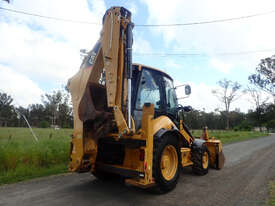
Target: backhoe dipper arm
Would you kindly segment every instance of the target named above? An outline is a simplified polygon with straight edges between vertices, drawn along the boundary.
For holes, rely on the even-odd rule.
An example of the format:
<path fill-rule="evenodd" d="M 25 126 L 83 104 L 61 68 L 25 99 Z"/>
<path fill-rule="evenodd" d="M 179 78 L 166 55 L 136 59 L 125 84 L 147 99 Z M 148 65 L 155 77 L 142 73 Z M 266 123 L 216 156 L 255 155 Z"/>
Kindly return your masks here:
<path fill-rule="evenodd" d="M 80 69 L 68 82 L 68 87 L 72 97 L 74 117 L 74 137 L 72 141 L 71 158 L 71 170 L 78 170 L 81 164 L 84 155 L 87 151 L 96 155 L 97 147 L 97 140 L 112 129 L 114 121 L 120 134 L 129 134 L 134 127 L 131 115 L 131 89 L 132 67 L 132 34 L 133 24 L 131 21 L 131 13 L 123 7 L 113 7 L 105 12 L 103 19 L 103 27 L 100 34 L 100 39 L 84 59 Z M 94 143 L 87 143 L 85 138 L 93 139 Z M 87 144 L 90 147 L 87 150 Z M 128 108 L 125 110 L 126 104 Z M 128 125 L 125 121 L 128 120 Z"/>

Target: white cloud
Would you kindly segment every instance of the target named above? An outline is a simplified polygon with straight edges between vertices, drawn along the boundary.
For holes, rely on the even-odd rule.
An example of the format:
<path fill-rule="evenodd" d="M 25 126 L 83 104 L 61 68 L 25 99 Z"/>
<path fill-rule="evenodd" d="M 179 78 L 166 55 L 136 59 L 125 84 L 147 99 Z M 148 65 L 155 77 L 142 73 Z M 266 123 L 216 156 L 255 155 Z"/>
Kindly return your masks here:
<path fill-rule="evenodd" d="M 129 5 L 129 7 L 127 8 L 130 12 L 131 10 L 132 18 L 132 19 L 136 17 L 138 10 L 138 9 L 135 3 L 134 2 L 130 2 Z"/>
<path fill-rule="evenodd" d="M 0 51 L 0 61 L 7 64 L 15 71 L 33 78 L 37 81 L 46 83 L 57 82 L 64 82 L 64 80 L 69 78 L 77 69 L 80 63 L 79 53 L 65 42 L 60 41 L 56 41 L 40 32 L 34 32 L 28 27 L 20 25 L 2 23 L 0 26 L 0 33 L 3 33 L 0 39 L 1 50 Z"/>
<path fill-rule="evenodd" d="M 213 68 L 217 69 L 217 70 L 222 72 L 228 74 L 232 68 L 232 66 L 231 65 L 224 62 L 216 58 L 212 58 L 211 60 L 210 58 L 210 63 L 213 67 Z"/>
<path fill-rule="evenodd" d="M 170 59 L 169 59 L 165 62 L 165 66 L 164 67 L 169 69 L 167 70 L 180 69 L 182 68 L 181 64 L 177 63 L 174 61 Z"/>
<path fill-rule="evenodd" d="M 170 27 L 152 28 L 150 31 L 155 35 L 160 36 L 164 39 L 166 48 L 172 48 L 178 51 L 197 51 L 215 58 L 220 64 L 231 65 L 231 69 L 243 69 L 249 71 L 253 71 L 261 58 L 272 55 L 272 52 L 258 53 L 247 55 L 217 55 L 217 53 L 226 53 L 244 51 L 258 50 L 274 48 L 271 42 L 274 42 L 275 31 L 272 27 L 275 13 L 268 15 L 245 19 L 237 21 L 209 24 L 178 27 Z M 275 7 L 275 1 L 271 0 L 255 1 L 245 0 L 241 1 L 237 0 L 226 1 L 212 0 L 206 1 L 196 0 L 192 1 L 184 0 L 174 0 L 169 2 L 162 0 L 141 0 L 147 5 L 149 16 L 147 24 L 167 24 L 180 23 L 195 22 L 236 17 L 265 12 L 269 11 Z"/>
<path fill-rule="evenodd" d="M 192 82 L 187 82 L 191 87 L 192 92 L 190 96 L 179 101 L 180 104 L 185 105 L 189 105 L 196 109 L 203 111 L 210 112 L 215 111 L 216 108 L 220 111 L 226 110 L 224 108 L 224 104 L 217 99 L 212 93 L 212 90 L 219 88 L 215 85 L 209 85 L 202 83 L 197 84 Z M 247 100 L 248 97 L 245 95 L 233 102 L 232 103 L 230 107 L 230 111 L 237 109 L 239 109 L 243 112 L 247 112 L 249 110 L 247 109 L 252 109 L 253 105 L 249 102 Z M 180 97 L 186 96 L 184 94 L 184 87 L 180 87 L 182 88 L 177 89 L 177 96 Z M 174 85 L 181 85 L 184 83 L 176 81 Z"/>
<path fill-rule="evenodd" d="M 39 87 L 39 86 L 26 76 L 15 72 L 9 68 L 0 64 L 0 84 L 1 92 L 5 92 L 12 96 L 15 105 L 27 106 L 30 104 L 36 103 L 40 103 L 41 101 L 41 96 L 43 92 Z"/>
<path fill-rule="evenodd" d="M 1 88 L 6 90 L 16 98 L 21 105 L 26 105 L 30 103 L 40 101 L 40 96 L 43 92 L 39 87 L 47 88 L 44 92 L 48 92 L 55 88 L 60 88 L 61 84 L 66 84 L 67 80 L 78 70 L 81 62 L 79 51 L 83 48 L 91 49 L 99 37 L 101 26 L 85 24 L 80 24 L 56 21 L 30 16 L 1 11 L 2 19 L 0 23 L 0 32 L 1 36 L 0 41 L 1 48 L 0 53 L 0 64 L 5 65 L 5 70 L 1 67 L 1 78 L 10 80 L 1 82 Z M 102 17 L 106 10 L 104 0 L 74 1 L 58 0 L 60 1 L 25 0 L 27 1 L 15 1 L 11 4 L 5 4 L 4 7 L 13 9 L 26 11 L 32 13 L 48 16 L 58 17 L 66 19 L 72 19 L 97 23 L 102 21 Z M 17 84 L 10 84 L 13 75 L 21 84 L 26 81 L 26 88 L 28 88 L 28 92 L 23 92 Z M 31 99 L 29 94 L 34 95 Z M 1 0 L 0 5 L 4 4 Z"/>
<path fill-rule="evenodd" d="M 144 54 L 142 53 L 152 53 L 152 48 L 149 42 L 146 40 L 136 35 L 135 34 L 135 38 L 133 44 L 133 52 Z"/>
<path fill-rule="evenodd" d="M 97 23 L 102 22 L 102 18 L 106 10 L 106 8 L 103 0 L 93 0 L 87 1 L 83 0 L 79 1 L 71 1 L 61 0 L 57 1 L 51 0 L 52 1 L 35 0 L 37 1 L 29 0 L 25 0 L 24 2 L 20 1 L 15 1 L 11 4 L 4 5 L 9 8 L 21 10 L 36 14 L 48 16 L 59 17 L 63 19 L 70 19 Z M 91 25 L 57 21 L 47 19 L 24 15 L 16 14 L 8 12 L 4 12 L 4 16 L 11 21 L 20 24 L 28 25 L 33 31 L 38 30 L 42 30 L 45 34 L 49 35 L 57 40 L 62 40 L 69 41 L 71 46 L 83 47 L 90 44 L 96 41 L 95 37 L 98 39 L 101 26 L 95 25 Z M 91 11 L 89 10 L 89 6 L 93 10 Z"/>

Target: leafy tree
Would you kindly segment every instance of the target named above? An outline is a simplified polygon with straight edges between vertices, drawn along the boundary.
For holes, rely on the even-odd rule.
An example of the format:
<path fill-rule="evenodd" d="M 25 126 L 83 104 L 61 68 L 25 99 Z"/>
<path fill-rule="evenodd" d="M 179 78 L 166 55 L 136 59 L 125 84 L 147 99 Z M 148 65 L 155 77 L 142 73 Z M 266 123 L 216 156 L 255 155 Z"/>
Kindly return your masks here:
<path fill-rule="evenodd" d="M 242 121 L 239 125 L 234 127 L 234 131 L 251 131 L 252 130 L 252 126 L 250 122 L 247 120 L 243 120 L 245 121 Z"/>
<path fill-rule="evenodd" d="M 261 111 L 249 111 L 247 115 L 246 115 L 248 120 L 252 123 L 253 126 L 257 126 L 262 125 L 268 126 L 266 125 L 269 121 L 274 120 L 275 116 L 275 104 L 262 104 L 258 109 Z M 257 112 L 260 112 L 261 114 L 261 118 L 259 121 L 257 114 L 258 116 Z"/>
<path fill-rule="evenodd" d="M 262 92 L 262 91 L 255 87 L 249 86 L 248 85 L 246 91 L 250 94 L 251 100 L 250 98 L 251 102 L 255 105 L 255 111 L 253 115 L 253 116 L 256 121 L 254 122 L 256 122 L 255 126 L 258 126 L 260 129 L 261 131 L 262 127 L 263 109 L 263 105 L 265 105 L 269 98 L 267 97 L 263 97 Z"/>
<path fill-rule="evenodd" d="M 261 60 L 260 64 L 256 67 L 256 73 L 249 76 L 248 78 L 250 82 L 273 96 L 274 102 L 275 104 L 275 55 L 272 56 Z"/>
<path fill-rule="evenodd" d="M 27 124 L 25 120 L 22 115 L 24 115 L 28 120 L 29 118 L 29 111 L 28 109 L 21 106 L 20 106 L 16 108 L 15 108 L 18 114 L 17 119 L 18 117 L 18 121 L 17 126 L 22 127 L 27 127 Z"/>
<path fill-rule="evenodd" d="M 246 92 L 247 91 L 250 95 L 251 99 L 250 100 L 255 106 L 255 108 L 257 108 L 266 103 L 269 99 L 268 97 L 264 97 L 262 93 L 258 88 L 251 86 L 247 86 Z"/>
<path fill-rule="evenodd" d="M 0 119 L 2 122 L 0 126 L 9 126 L 11 122 L 12 119 L 14 119 L 15 114 L 14 114 L 12 102 L 13 102 L 13 100 L 11 96 L 4 92 L 0 92 Z"/>
<path fill-rule="evenodd" d="M 275 104 L 266 104 L 268 105 L 264 105 L 264 115 L 263 120 L 266 122 L 270 121 L 275 119 Z"/>
<path fill-rule="evenodd" d="M 30 104 L 28 108 L 29 114 L 29 120 L 31 124 L 32 125 L 38 127 L 40 126 L 40 122 L 45 120 L 46 118 L 46 114 L 44 106 L 41 104 L 31 104 L 31 106 Z"/>
<path fill-rule="evenodd" d="M 1 93 L 0 91 L 0 117 L 5 118 L 9 118 L 11 116 L 12 112 L 12 108 L 13 108 L 12 104 L 13 100 L 10 95 L 9 95 L 6 93 Z"/>
<path fill-rule="evenodd" d="M 229 114 L 230 110 L 231 103 L 235 101 L 241 96 L 243 92 L 240 91 L 241 87 L 241 86 L 238 82 L 234 82 L 230 80 L 225 79 L 218 81 L 218 83 L 217 84 L 221 87 L 219 88 L 220 89 L 212 90 L 212 94 L 216 96 L 217 97 L 219 101 L 223 103 L 225 107 L 226 123 L 226 129 L 229 129 L 230 113 Z"/>
<path fill-rule="evenodd" d="M 266 125 L 267 129 L 275 129 L 275 119 L 273 120 L 268 121 Z"/>
<path fill-rule="evenodd" d="M 59 91 L 55 91 L 51 94 L 45 94 L 45 96 L 42 96 L 42 101 L 44 105 L 45 109 L 45 115 L 50 117 L 49 119 L 52 125 L 58 125 L 62 127 L 72 127 L 73 122 L 72 111 L 72 107 L 70 104 L 70 97 L 67 91 L 65 90 L 66 91 L 57 90 Z"/>
<path fill-rule="evenodd" d="M 72 125 L 73 121 L 72 110 L 72 106 L 70 104 L 70 98 L 69 94 L 64 92 L 63 94 L 63 98 L 62 102 L 59 106 L 59 125 L 66 128 L 74 126 Z"/>
<path fill-rule="evenodd" d="M 51 116 L 51 123 L 52 125 L 56 125 L 57 123 L 56 121 L 58 117 L 58 114 L 59 106 L 62 102 L 62 93 L 59 89 L 59 91 L 54 91 L 53 94 L 45 94 L 45 96 L 42 96 L 42 102 L 43 102 L 46 109 L 47 110 L 50 112 Z"/>
<path fill-rule="evenodd" d="M 231 111 L 230 114 L 230 127 L 233 128 L 237 125 L 240 125 L 244 120 L 245 122 L 246 117 L 245 119 L 245 114 L 241 112 L 240 111 L 239 109 L 235 109 L 235 111 Z"/>

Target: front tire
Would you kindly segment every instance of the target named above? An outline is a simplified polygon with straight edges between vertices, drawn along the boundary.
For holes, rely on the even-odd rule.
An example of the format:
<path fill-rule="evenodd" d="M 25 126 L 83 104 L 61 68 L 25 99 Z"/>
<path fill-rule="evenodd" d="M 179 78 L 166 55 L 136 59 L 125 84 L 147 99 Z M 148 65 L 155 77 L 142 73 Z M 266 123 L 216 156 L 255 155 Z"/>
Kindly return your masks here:
<path fill-rule="evenodd" d="M 208 173 L 209 166 L 210 160 L 210 155 L 207 146 L 203 144 L 202 147 L 196 148 L 192 148 L 191 153 L 191 157 L 193 164 L 193 165 L 192 169 L 195 174 L 200 175 L 204 175 Z"/>
<path fill-rule="evenodd" d="M 166 135 L 162 137 L 154 140 L 153 161 L 153 176 L 155 179 L 157 186 L 156 190 L 160 193 L 164 193 L 169 191 L 173 189 L 176 185 L 178 181 L 180 173 L 179 171 L 180 169 L 180 162 L 181 164 L 180 157 L 180 152 L 178 143 L 177 138 L 171 135 Z"/>

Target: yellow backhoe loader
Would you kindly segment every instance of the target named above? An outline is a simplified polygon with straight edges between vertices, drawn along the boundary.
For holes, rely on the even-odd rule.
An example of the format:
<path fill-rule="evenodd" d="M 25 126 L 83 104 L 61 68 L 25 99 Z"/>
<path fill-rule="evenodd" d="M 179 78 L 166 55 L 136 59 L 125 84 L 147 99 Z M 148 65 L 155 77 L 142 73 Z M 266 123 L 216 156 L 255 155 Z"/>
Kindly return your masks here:
<path fill-rule="evenodd" d="M 91 172 L 95 177 L 104 179 L 113 173 L 124 177 L 127 184 L 145 188 L 154 187 L 162 192 L 166 192 L 174 188 L 178 182 L 181 167 L 191 166 L 194 172 L 199 175 L 205 175 L 208 171 L 209 165 L 220 170 L 224 164 L 224 157 L 222 151 L 222 145 L 220 141 L 209 137 L 206 128 L 201 138 L 194 138 L 183 121 L 184 112 L 188 112 L 191 107 L 179 105 L 172 79 L 169 75 L 159 70 L 140 64 L 132 64 L 132 51 L 133 37 L 132 32 L 134 25 L 131 21 L 131 12 L 122 7 L 113 7 L 107 10 L 103 18 L 103 26 L 99 39 L 92 50 L 85 56 L 79 71 L 67 83 L 72 97 L 74 116 L 74 131 L 71 143 L 70 164 L 70 171 L 81 172 Z M 191 90 L 190 85 L 184 85 L 186 95 L 190 94 Z"/>

